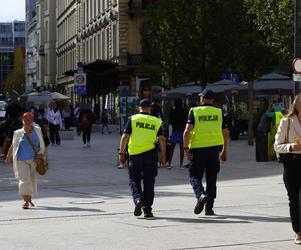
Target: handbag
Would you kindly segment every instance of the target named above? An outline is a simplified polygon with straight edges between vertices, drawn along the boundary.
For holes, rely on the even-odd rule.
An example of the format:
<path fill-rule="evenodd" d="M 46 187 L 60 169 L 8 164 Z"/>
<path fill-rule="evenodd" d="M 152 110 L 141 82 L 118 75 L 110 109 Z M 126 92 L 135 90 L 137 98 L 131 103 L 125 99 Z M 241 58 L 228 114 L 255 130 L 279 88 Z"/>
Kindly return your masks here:
<path fill-rule="evenodd" d="M 37 164 L 36 167 L 36 171 L 37 171 L 39 175 L 45 175 L 48 169 L 48 163 L 45 158 L 43 155 L 40 159 L 39 157 L 36 163 Z M 37 151 L 36 151 L 33 143 L 28 134 L 25 134 L 26 138 L 30 144 L 33 150 L 35 155 L 37 155 Z"/>
<path fill-rule="evenodd" d="M 286 155 L 285 153 L 279 153 L 278 157 L 277 158 L 278 163 L 283 163 Z M 288 141 L 290 126 L 290 118 L 288 118 L 288 124 L 287 131 L 284 143 L 287 143 Z"/>

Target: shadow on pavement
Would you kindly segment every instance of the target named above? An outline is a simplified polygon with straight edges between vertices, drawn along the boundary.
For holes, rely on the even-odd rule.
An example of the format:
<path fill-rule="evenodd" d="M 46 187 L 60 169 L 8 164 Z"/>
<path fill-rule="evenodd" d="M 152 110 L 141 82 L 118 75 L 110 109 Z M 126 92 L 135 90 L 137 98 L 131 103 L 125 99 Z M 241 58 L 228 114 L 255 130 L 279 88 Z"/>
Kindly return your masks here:
<path fill-rule="evenodd" d="M 206 217 L 201 217 L 193 219 L 194 218 L 188 218 L 166 217 L 154 217 L 154 220 L 164 220 L 176 222 L 187 223 L 209 223 L 226 224 L 249 223 L 258 222 L 262 222 L 289 223 L 290 219 L 287 217 L 275 217 L 253 216 L 248 216 L 222 215 L 216 215 L 218 216 Z"/>
<path fill-rule="evenodd" d="M 105 212 L 104 210 L 96 209 L 86 209 L 78 207 L 62 207 L 46 206 L 39 206 L 35 208 L 35 210 L 39 210 L 56 211 L 61 211 L 78 212 L 91 212 L 96 213 Z"/>
<path fill-rule="evenodd" d="M 244 220 L 238 221 L 240 220 L 231 220 L 217 219 L 216 217 L 211 219 L 206 219 L 202 217 L 193 219 L 194 218 L 187 218 L 169 217 L 159 217 L 155 216 L 153 220 L 164 220 L 172 222 L 187 223 L 197 224 L 198 223 L 203 224 L 201 223 L 216 224 L 229 224 L 248 223 L 252 223 L 252 222 Z"/>

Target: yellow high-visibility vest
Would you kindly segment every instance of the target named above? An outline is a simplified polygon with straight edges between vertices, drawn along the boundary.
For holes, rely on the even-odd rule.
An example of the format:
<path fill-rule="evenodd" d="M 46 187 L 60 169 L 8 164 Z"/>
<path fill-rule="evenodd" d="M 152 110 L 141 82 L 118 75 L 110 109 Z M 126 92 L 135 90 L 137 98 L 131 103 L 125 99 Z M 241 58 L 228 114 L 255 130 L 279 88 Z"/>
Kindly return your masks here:
<path fill-rule="evenodd" d="M 192 108 L 193 113 L 195 122 L 194 127 L 191 132 L 189 148 L 200 148 L 216 146 L 223 145 L 224 141 L 222 130 L 222 113 L 221 109 L 210 106 L 199 106 L 201 107 Z"/>
<path fill-rule="evenodd" d="M 155 143 L 157 140 L 157 135 L 162 123 L 162 121 L 156 117 L 150 115 L 144 114 L 142 114 L 132 115 L 131 120 L 132 132 L 129 139 L 128 148 L 129 155 L 135 155 L 140 154 L 146 152 L 155 148 Z"/>
<path fill-rule="evenodd" d="M 278 128 L 280 124 L 281 120 L 284 116 L 283 116 L 282 112 L 277 111 L 276 113 L 275 111 L 275 127 Z"/>

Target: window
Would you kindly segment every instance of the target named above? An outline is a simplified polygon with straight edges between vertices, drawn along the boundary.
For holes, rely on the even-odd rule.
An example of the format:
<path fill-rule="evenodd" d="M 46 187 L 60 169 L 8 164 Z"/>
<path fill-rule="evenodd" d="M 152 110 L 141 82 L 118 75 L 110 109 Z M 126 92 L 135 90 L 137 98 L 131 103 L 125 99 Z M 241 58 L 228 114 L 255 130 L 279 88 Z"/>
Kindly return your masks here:
<path fill-rule="evenodd" d="M 97 35 L 95 35 L 94 38 L 94 50 L 93 48 L 94 52 L 93 50 L 94 60 L 97 60 L 98 55 L 97 54 L 97 42 L 96 41 Z"/>
<path fill-rule="evenodd" d="M 106 32 L 102 31 L 101 40 L 102 38 L 102 47 L 101 45 L 102 51 L 102 58 L 103 60 L 107 58 L 106 57 L 105 52 L 106 54 L 105 45 L 105 33 Z"/>
<path fill-rule="evenodd" d="M 89 56 L 88 51 L 89 53 L 88 48 L 88 38 L 85 43 L 86 54 L 85 55 L 85 60 L 87 63 L 88 59 L 88 54 Z"/>
<path fill-rule="evenodd" d="M 45 0 L 44 10 L 47 11 L 48 9 L 49 0 Z"/>
<path fill-rule="evenodd" d="M 107 50 L 106 55 L 106 59 L 109 59 L 110 57 L 110 32 L 108 28 L 106 31 L 106 42 L 107 40 L 106 44 L 106 48 Z"/>
<path fill-rule="evenodd" d="M 87 17 L 85 25 L 86 24 L 89 22 L 89 11 L 90 5 L 89 7 L 90 1 L 91 0 L 87 0 L 86 9 L 86 17 Z"/>
<path fill-rule="evenodd" d="M 90 11 L 89 20 L 90 22 L 93 18 L 93 5 L 92 0 L 88 0 L 90 1 Z"/>
<path fill-rule="evenodd" d="M 100 11 L 99 12 L 99 7 L 100 3 L 99 0 L 95 0 L 96 2 L 96 6 L 95 10 L 96 16 L 98 16 Z"/>
<path fill-rule="evenodd" d="M 113 51 L 113 56 L 114 58 L 117 57 L 117 50 L 118 52 L 117 45 L 118 38 L 117 29 L 117 24 L 114 24 L 113 27 L 113 32 L 112 39 L 113 49 L 112 47 Z"/>
<path fill-rule="evenodd" d="M 44 30 L 45 34 L 45 42 L 49 41 L 48 40 L 48 21 L 45 21 L 45 32 Z"/>
<path fill-rule="evenodd" d="M 83 15 L 83 22 L 86 23 L 86 5 L 84 2 L 83 5 L 82 9 Z M 84 26 L 82 23 L 82 28 Z"/>
<path fill-rule="evenodd" d="M 98 33 L 97 37 L 98 35 L 97 44 L 97 59 L 101 59 L 101 35 L 99 31 Z"/>
<path fill-rule="evenodd" d="M 45 53 L 45 75 L 48 76 L 48 55 L 49 54 Z"/>
<path fill-rule="evenodd" d="M 25 30 L 25 23 L 21 22 L 17 22 L 19 23 L 14 23 L 14 31 L 17 32 L 24 32 Z"/>
<path fill-rule="evenodd" d="M 93 59 L 93 38 L 90 38 L 90 47 L 89 45 L 90 49 L 90 54 L 89 61 L 91 62 Z"/>
<path fill-rule="evenodd" d="M 102 0 L 102 13 L 105 12 L 106 7 L 105 6 L 106 0 Z"/>

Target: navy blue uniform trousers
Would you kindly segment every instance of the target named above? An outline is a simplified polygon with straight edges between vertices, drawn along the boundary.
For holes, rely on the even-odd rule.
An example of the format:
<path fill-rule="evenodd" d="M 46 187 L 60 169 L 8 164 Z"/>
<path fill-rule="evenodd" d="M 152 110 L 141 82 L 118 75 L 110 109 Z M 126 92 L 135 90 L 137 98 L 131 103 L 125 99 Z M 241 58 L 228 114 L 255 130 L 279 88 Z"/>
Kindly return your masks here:
<path fill-rule="evenodd" d="M 154 190 L 155 178 L 157 175 L 157 164 L 158 158 L 156 149 L 136 155 L 129 155 L 129 184 L 135 205 L 139 199 L 142 202 L 144 211 L 147 212 L 151 212 L 154 198 Z M 143 181 L 143 189 L 142 191 L 141 181 Z"/>
<path fill-rule="evenodd" d="M 189 169 L 190 182 L 198 200 L 202 194 L 206 194 L 208 197 L 208 201 L 206 205 L 206 209 L 213 209 L 214 199 L 216 198 L 216 194 L 217 186 L 216 188 L 217 175 L 220 169 L 219 154 L 219 147 L 215 146 L 215 147 L 200 148 L 194 149 L 189 150 L 193 154 L 193 158 L 190 164 Z M 206 179 L 206 191 L 204 188 L 202 181 L 204 174 Z"/>

